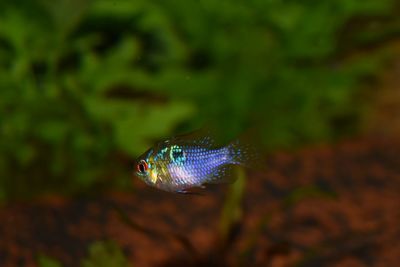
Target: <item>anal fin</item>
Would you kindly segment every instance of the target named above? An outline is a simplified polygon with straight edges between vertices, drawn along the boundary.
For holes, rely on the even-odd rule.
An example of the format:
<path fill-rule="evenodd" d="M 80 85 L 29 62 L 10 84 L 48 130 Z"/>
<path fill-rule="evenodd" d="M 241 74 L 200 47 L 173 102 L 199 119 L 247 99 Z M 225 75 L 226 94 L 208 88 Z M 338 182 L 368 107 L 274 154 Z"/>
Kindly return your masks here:
<path fill-rule="evenodd" d="M 205 195 L 200 191 L 203 190 L 206 188 L 204 185 L 200 185 L 202 186 L 197 186 L 189 188 L 181 189 L 176 192 L 176 193 L 180 194 L 193 195 Z"/>
<path fill-rule="evenodd" d="M 227 164 L 220 167 L 216 170 L 214 172 L 210 178 L 206 179 L 205 183 L 212 184 L 217 184 L 232 183 L 236 181 L 237 177 L 237 168 L 242 168 L 239 166 L 231 164 Z"/>

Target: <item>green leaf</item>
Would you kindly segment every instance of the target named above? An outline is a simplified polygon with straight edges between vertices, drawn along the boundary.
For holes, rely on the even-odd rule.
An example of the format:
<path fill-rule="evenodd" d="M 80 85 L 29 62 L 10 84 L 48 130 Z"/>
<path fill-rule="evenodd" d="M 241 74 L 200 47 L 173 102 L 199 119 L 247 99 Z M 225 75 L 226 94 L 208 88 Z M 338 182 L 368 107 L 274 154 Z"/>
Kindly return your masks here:
<path fill-rule="evenodd" d="M 40 254 L 37 259 L 37 263 L 39 267 L 62 267 L 62 264 L 60 262 L 53 258 L 51 258 L 43 254 Z"/>
<path fill-rule="evenodd" d="M 111 241 L 98 241 L 91 244 L 89 248 L 89 253 L 87 257 L 82 261 L 81 267 L 129 267 L 131 266 L 125 256 L 122 250 L 118 246 L 117 244 Z"/>
<path fill-rule="evenodd" d="M 241 168 L 235 168 L 234 174 L 236 174 L 237 178 L 235 182 L 231 185 L 230 189 L 227 194 L 225 199 L 223 208 L 221 212 L 219 224 L 219 232 L 221 244 L 223 247 L 227 245 L 228 238 L 232 229 L 234 225 L 242 219 L 243 213 L 242 206 L 242 202 L 244 195 L 245 190 L 246 176 L 244 170 Z"/>

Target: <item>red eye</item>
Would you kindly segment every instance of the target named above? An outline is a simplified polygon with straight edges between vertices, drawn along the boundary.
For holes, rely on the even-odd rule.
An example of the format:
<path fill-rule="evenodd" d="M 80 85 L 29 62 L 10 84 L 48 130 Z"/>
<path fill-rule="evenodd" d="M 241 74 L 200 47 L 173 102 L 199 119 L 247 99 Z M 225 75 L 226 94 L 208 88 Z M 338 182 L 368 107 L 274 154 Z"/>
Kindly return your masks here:
<path fill-rule="evenodd" d="M 142 160 L 138 163 L 137 167 L 137 171 L 141 173 L 145 173 L 143 172 L 147 171 L 148 167 L 148 163 L 147 165 L 146 161 Z"/>

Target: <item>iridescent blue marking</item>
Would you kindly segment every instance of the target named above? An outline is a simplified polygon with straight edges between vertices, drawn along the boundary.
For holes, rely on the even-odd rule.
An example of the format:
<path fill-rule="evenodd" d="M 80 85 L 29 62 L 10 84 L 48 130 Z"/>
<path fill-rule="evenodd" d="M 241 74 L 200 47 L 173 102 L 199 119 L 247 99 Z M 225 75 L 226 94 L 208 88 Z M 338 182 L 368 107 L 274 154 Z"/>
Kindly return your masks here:
<path fill-rule="evenodd" d="M 160 158 L 161 159 L 165 159 L 165 155 L 168 150 L 168 147 L 166 147 L 164 148 L 154 156 L 154 161 L 156 161 Z"/>
<path fill-rule="evenodd" d="M 174 163 L 180 166 L 183 166 L 186 161 L 186 157 L 185 154 L 180 146 L 175 145 L 171 147 L 170 152 L 170 157 L 173 163 Z"/>

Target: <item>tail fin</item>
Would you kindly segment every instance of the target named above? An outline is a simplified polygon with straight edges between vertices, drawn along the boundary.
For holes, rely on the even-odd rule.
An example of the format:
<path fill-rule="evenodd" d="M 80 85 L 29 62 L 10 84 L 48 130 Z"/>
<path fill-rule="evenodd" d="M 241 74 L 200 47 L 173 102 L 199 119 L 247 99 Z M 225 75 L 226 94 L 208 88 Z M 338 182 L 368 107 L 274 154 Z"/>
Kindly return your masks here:
<path fill-rule="evenodd" d="M 260 160 L 260 158 L 259 154 L 256 150 L 255 148 L 248 144 L 245 144 L 238 140 L 235 140 L 227 146 L 230 160 L 230 163 L 247 167 L 255 166 L 259 164 Z"/>

